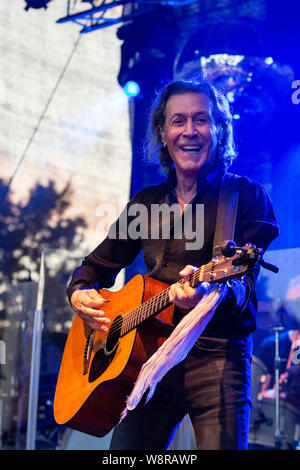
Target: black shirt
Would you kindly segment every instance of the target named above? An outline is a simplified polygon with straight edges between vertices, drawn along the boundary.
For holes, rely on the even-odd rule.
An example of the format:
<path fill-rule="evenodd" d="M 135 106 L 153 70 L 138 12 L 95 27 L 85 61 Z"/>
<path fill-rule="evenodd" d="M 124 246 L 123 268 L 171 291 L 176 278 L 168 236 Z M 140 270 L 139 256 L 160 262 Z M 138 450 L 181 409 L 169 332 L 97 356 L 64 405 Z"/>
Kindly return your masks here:
<path fill-rule="evenodd" d="M 178 202 L 174 190 L 176 184 L 176 175 L 173 171 L 164 183 L 148 187 L 138 192 L 125 208 L 118 220 L 111 226 L 107 237 L 91 254 L 84 258 L 82 265 L 75 270 L 67 292 L 70 299 L 74 290 L 80 288 L 108 288 L 112 286 L 119 271 L 133 262 L 138 253 L 142 248 L 148 276 L 169 284 L 176 282 L 179 278 L 179 271 L 189 264 L 198 267 L 209 262 L 212 256 L 219 190 L 223 172 L 219 170 L 198 178 L 197 193 L 190 206 L 192 210 L 190 217 L 192 230 L 201 230 L 200 241 L 194 244 L 195 250 L 189 236 L 183 231 L 181 238 L 174 222 L 183 224 L 183 217 L 173 217 L 170 226 L 170 236 L 164 236 L 163 228 L 168 229 L 169 218 L 160 218 L 155 236 L 153 238 L 153 217 L 151 220 L 151 209 L 157 205 L 165 204 L 169 207 Z M 279 230 L 269 196 L 261 185 L 245 177 L 237 176 L 240 180 L 240 191 L 236 222 L 235 241 L 238 246 L 242 246 L 246 243 L 252 243 L 265 250 L 278 234 Z M 248 290 L 247 301 L 243 307 L 236 309 L 231 295 L 218 308 L 203 334 L 211 337 L 241 338 L 250 334 L 256 328 L 256 297 L 252 289 L 259 272 L 259 266 L 256 262 L 247 272 Z M 136 216 L 127 214 L 138 208 L 144 208 L 149 222 L 143 226 L 141 235 L 137 236 Z M 204 209 L 203 226 L 199 227 L 197 220 L 197 206 L 202 204 Z M 174 322 L 177 323 L 186 312 L 176 308 Z M 130 232 L 130 224 L 134 224 L 134 238 Z M 191 243 L 187 250 L 187 242 Z"/>

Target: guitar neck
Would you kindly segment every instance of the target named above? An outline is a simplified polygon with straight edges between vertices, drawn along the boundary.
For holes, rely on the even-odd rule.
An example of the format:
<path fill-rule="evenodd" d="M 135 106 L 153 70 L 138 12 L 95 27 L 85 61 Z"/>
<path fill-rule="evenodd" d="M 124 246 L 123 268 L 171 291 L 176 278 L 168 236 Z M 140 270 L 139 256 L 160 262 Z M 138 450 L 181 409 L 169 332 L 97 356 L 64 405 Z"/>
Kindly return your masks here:
<path fill-rule="evenodd" d="M 158 313 L 163 310 L 171 304 L 169 297 L 169 293 L 170 287 L 162 291 L 133 310 L 124 315 L 121 331 L 121 337 L 136 327 L 148 318 Z M 176 282 L 183 284 L 185 282 L 189 282 L 192 288 L 205 281 L 213 282 L 215 276 L 212 269 L 215 264 L 214 260 L 202 266 L 191 274 L 180 279 Z"/>
<path fill-rule="evenodd" d="M 215 283 L 227 280 L 243 273 L 247 270 L 249 259 L 244 257 L 245 253 L 243 249 L 237 249 L 235 254 L 229 258 L 229 257 L 222 256 L 213 258 L 209 263 L 203 265 L 192 273 L 176 281 L 181 284 L 182 284 L 188 281 L 193 288 L 203 282 Z M 171 304 L 169 297 L 169 287 L 168 287 L 130 312 L 129 312 L 123 316 L 121 331 L 121 337 L 136 327 L 148 318 L 158 313 L 163 310 Z"/>

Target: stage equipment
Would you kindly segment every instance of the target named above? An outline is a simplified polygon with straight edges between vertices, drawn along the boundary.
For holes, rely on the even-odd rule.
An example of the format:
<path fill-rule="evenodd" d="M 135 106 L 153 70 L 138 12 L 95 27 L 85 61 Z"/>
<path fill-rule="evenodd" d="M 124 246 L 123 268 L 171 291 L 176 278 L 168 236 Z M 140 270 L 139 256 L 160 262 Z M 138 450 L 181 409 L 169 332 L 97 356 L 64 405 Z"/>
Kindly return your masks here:
<path fill-rule="evenodd" d="M 281 363 L 285 360 L 281 358 L 279 354 L 279 332 L 283 332 L 284 328 L 283 324 L 280 323 L 279 325 L 274 327 L 273 329 L 275 336 L 275 356 L 274 360 L 275 378 L 275 427 L 274 431 L 275 447 L 278 451 L 282 446 L 282 441 L 284 436 L 280 428 L 280 391 L 279 387 L 280 369 Z"/>
<path fill-rule="evenodd" d="M 253 21 L 249 18 L 216 20 L 206 21 L 196 32 L 191 35 L 182 47 L 177 56 L 174 67 L 174 78 L 185 78 L 192 75 L 197 75 L 209 81 L 224 92 L 230 103 L 234 118 L 239 120 L 239 125 L 251 126 L 252 131 L 263 128 L 287 101 L 290 97 L 290 85 L 294 78 L 294 72 L 291 66 L 281 63 L 270 55 L 262 29 L 262 24 Z"/>
<path fill-rule="evenodd" d="M 43 305 L 45 282 L 45 269 L 44 252 L 41 256 L 40 275 L 36 308 L 34 316 L 34 323 L 32 341 L 31 363 L 30 372 L 30 382 L 28 408 L 28 419 L 26 439 L 26 450 L 35 450 L 36 431 L 38 405 L 39 381 L 41 356 L 41 347 L 43 323 L 44 312 L 43 309 Z"/>
<path fill-rule="evenodd" d="M 72 22 L 83 27 L 79 33 L 89 33 L 93 31 L 120 24 L 129 23 L 139 17 L 142 21 L 146 20 L 148 14 L 156 12 L 158 8 L 163 7 L 165 12 L 168 7 L 175 9 L 185 7 L 196 2 L 194 0 L 111 0 L 83 0 L 80 2 L 74 2 L 72 7 L 68 1 L 67 16 L 59 19 L 56 23 Z M 82 8 L 84 3 L 89 3 L 92 7 L 87 10 Z"/>
<path fill-rule="evenodd" d="M 253 417 L 251 421 L 249 436 L 249 446 L 256 446 L 256 448 L 263 448 L 279 450 L 294 450 L 299 438 L 297 435 L 297 425 L 299 421 L 299 412 L 290 404 L 282 401 L 277 411 L 276 407 L 276 403 L 274 399 L 263 398 L 258 401 L 252 411 Z M 278 416 L 280 416 L 280 430 L 278 431 L 277 425 Z M 274 440 L 274 436 L 276 436 L 276 441 Z"/>
<path fill-rule="evenodd" d="M 140 86 L 134 81 L 128 81 L 124 86 L 123 88 L 125 93 L 128 97 L 133 97 L 137 96 L 140 92 Z"/>
<path fill-rule="evenodd" d="M 24 9 L 27 11 L 31 8 L 36 9 L 40 9 L 42 8 L 47 9 L 47 4 L 51 2 L 51 0 L 25 0 L 26 4 L 26 5 Z"/>
<path fill-rule="evenodd" d="M 275 349 L 274 350 L 274 385 L 273 389 L 261 391 L 268 386 L 268 376 L 270 373 L 264 363 L 256 357 L 253 357 L 252 366 L 252 395 L 253 405 L 251 415 L 250 426 L 249 443 L 253 445 L 271 448 L 276 450 L 289 449 L 295 449 L 300 438 L 299 434 L 300 410 L 287 400 L 288 393 L 282 393 L 284 384 L 284 378 L 286 374 L 280 374 L 282 363 L 287 362 L 285 369 L 287 372 L 291 364 L 286 358 L 280 357 L 279 339 L 279 334 L 285 330 L 283 320 L 284 308 L 280 307 L 277 312 L 279 319 L 279 323 L 273 327 Z M 291 351 L 293 351 L 293 345 L 291 345 Z M 291 382 L 290 387 L 294 386 Z"/>

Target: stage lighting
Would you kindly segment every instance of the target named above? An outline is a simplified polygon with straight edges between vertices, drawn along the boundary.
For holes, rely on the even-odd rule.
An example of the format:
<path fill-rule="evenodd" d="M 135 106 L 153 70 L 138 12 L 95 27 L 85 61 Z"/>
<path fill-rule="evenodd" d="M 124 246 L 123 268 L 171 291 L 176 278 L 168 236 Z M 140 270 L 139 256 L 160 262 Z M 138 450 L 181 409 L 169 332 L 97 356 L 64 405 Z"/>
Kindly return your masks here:
<path fill-rule="evenodd" d="M 47 9 L 47 4 L 50 3 L 51 0 L 25 0 L 26 6 L 24 7 L 25 11 L 27 11 L 31 8 L 36 9 L 40 9 L 42 8 Z"/>
<path fill-rule="evenodd" d="M 273 62 L 273 58 L 272 57 L 268 57 L 265 59 L 265 63 L 268 65 L 271 65 Z"/>
<path fill-rule="evenodd" d="M 295 72 L 291 65 L 279 62 L 279 57 L 271 55 L 273 50 L 268 42 L 264 44 L 262 32 L 257 23 L 246 19 L 218 20 L 208 21 L 190 36 L 182 46 L 177 55 L 174 68 L 174 78 L 187 78 L 193 76 L 199 76 L 211 83 L 223 92 L 227 97 L 236 124 L 244 129 L 261 130 L 278 114 L 279 108 L 284 109 L 288 100 L 290 100 L 290 85 L 295 78 Z"/>
<path fill-rule="evenodd" d="M 284 105 L 287 98 L 287 92 L 290 88 L 289 84 L 293 81 L 294 73 L 291 67 L 287 65 L 280 64 L 274 60 L 271 56 L 257 57 L 225 53 L 204 55 L 197 49 L 194 60 L 185 63 L 182 61 L 181 69 L 177 69 L 176 78 L 182 78 L 189 76 L 198 74 L 224 92 L 229 102 L 234 115 L 233 116 L 234 120 L 256 129 L 261 128 L 267 123 L 278 108 L 280 104 Z M 273 99 L 276 95 L 276 101 Z"/>
<path fill-rule="evenodd" d="M 129 97 L 136 97 L 140 92 L 140 88 L 138 84 L 134 81 L 129 81 L 123 86 L 125 94 Z"/>
<path fill-rule="evenodd" d="M 228 91 L 226 95 L 228 100 L 228 101 L 232 103 L 233 101 L 234 103 L 234 93 L 230 91 L 229 92 Z"/>

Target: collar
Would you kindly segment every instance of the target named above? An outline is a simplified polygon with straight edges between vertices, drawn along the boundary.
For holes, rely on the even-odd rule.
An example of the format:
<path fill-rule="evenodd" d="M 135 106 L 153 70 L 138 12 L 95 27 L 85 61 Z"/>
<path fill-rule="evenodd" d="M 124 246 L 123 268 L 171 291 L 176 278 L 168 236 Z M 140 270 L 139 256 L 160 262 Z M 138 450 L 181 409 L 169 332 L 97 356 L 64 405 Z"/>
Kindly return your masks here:
<path fill-rule="evenodd" d="M 213 187 L 214 190 L 217 190 L 226 171 L 225 168 L 221 167 L 217 167 L 219 168 L 213 170 L 205 175 L 205 178 L 209 184 Z"/>
<path fill-rule="evenodd" d="M 226 171 L 224 167 L 218 167 L 213 169 L 212 169 L 208 172 L 206 174 L 198 176 L 197 187 L 197 191 L 198 193 L 202 186 L 203 188 L 203 183 L 208 183 L 215 191 L 218 190 L 221 180 Z M 177 183 L 176 171 L 173 168 L 166 181 L 166 182 L 170 190 L 174 189 Z"/>

